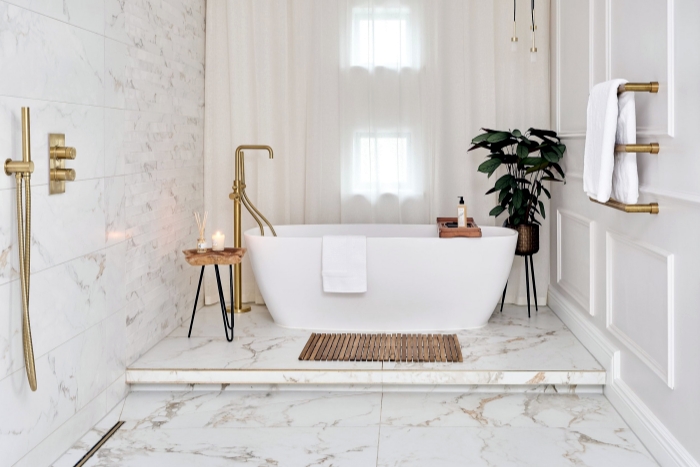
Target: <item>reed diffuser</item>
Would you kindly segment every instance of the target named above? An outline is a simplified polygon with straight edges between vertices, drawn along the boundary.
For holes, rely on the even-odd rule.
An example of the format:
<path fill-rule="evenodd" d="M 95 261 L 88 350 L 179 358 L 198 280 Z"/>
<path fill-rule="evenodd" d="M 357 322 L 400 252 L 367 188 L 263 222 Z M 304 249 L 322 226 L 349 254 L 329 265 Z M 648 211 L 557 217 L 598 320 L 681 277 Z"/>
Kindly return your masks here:
<path fill-rule="evenodd" d="M 198 212 L 193 212 L 198 226 L 199 233 L 199 237 L 197 241 L 197 253 L 205 253 L 207 250 L 206 245 L 205 234 L 205 230 L 208 212 L 206 210 L 203 217 L 203 219 Z"/>

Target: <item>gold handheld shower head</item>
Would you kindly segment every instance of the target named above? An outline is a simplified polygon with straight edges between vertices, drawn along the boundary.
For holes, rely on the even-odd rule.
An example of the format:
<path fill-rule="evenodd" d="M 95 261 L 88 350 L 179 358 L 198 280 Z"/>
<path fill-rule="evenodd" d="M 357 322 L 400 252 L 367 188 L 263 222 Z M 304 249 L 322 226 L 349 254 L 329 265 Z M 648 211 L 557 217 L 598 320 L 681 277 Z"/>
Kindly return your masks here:
<path fill-rule="evenodd" d="M 31 175 L 35 167 L 31 159 L 30 136 L 30 112 L 28 107 L 22 107 L 22 161 L 13 161 L 9 158 L 5 163 L 4 169 L 7 175 L 15 175 L 16 181 L 16 188 L 18 239 L 19 263 L 23 310 L 22 321 L 23 351 L 27 376 L 31 390 L 36 392 L 37 382 L 29 313 L 30 279 L 31 224 Z M 24 193 L 24 207 L 21 199 Z"/>

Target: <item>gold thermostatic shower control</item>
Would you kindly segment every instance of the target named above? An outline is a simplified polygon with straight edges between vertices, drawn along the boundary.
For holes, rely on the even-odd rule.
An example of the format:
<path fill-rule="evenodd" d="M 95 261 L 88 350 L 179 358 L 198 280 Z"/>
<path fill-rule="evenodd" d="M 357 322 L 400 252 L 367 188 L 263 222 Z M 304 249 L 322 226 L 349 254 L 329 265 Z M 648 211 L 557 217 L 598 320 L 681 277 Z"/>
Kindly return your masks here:
<path fill-rule="evenodd" d="M 65 181 L 74 181 L 76 176 L 75 170 L 65 168 L 65 160 L 75 160 L 77 153 L 75 148 L 65 146 L 65 134 L 49 134 L 50 168 L 49 194 L 57 194 L 65 192 Z"/>

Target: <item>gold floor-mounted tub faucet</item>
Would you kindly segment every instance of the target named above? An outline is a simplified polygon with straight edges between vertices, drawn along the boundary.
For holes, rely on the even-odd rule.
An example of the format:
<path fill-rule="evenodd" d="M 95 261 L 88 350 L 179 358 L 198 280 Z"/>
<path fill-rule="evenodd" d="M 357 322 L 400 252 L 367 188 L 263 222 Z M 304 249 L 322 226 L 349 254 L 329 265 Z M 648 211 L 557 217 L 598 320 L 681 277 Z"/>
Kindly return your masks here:
<path fill-rule="evenodd" d="M 264 237 L 264 229 L 263 222 L 267 225 L 274 236 L 277 236 L 274 228 L 261 212 L 256 208 L 247 196 L 246 192 L 244 156 L 244 150 L 266 150 L 269 154 L 269 158 L 273 160 L 273 151 L 271 147 L 266 145 L 241 145 L 236 148 L 235 155 L 235 163 L 233 191 L 228 197 L 234 202 L 234 248 L 241 248 L 242 243 L 241 232 L 241 202 L 253 217 L 259 226 L 261 234 Z M 242 301 L 242 264 L 234 264 L 234 293 L 232 311 L 234 313 L 244 313 L 251 310 L 251 306 L 243 306 Z"/>

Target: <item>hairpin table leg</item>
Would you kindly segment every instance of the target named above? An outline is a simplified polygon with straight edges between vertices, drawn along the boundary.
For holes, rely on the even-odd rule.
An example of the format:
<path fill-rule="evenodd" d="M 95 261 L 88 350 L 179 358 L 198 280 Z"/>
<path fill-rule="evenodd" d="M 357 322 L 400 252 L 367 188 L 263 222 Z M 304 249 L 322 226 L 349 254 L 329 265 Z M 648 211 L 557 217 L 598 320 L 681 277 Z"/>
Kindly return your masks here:
<path fill-rule="evenodd" d="M 233 329 L 232 325 L 229 325 L 226 309 L 225 301 L 220 279 L 218 265 L 214 264 L 216 276 L 218 290 L 224 325 L 226 338 L 229 343 L 233 340 Z M 229 330 L 231 330 L 231 334 L 229 338 Z"/>
<path fill-rule="evenodd" d="M 527 259 L 525 256 L 524 258 L 526 277 L 526 284 L 527 298 L 528 314 L 528 318 L 530 318 L 530 297 L 529 278 L 529 274 L 528 269 L 529 271 Z"/>
<path fill-rule="evenodd" d="M 507 281 L 502 295 L 502 299 L 500 308 L 500 312 L 502 313 L 507 289 L 508 283 Z"/>
<path fill-rule="evenodd" d="M 234 322 L 234 312 L 233 314 L 234 298 L 233 273 L 233 269 L 232 265 L 229 265 L 230 288 L 230 297 L 231 311 L 230 324 L 230 328 L 233 332 Z"/>
<path fill-rule="evenodd" d="M 204 266 L 202 266 L 199 281 L 195 300 L 192 314 L 191 321 L 188 334 L 188 338 L 190 337 L 197 306 L 199 296 L 203 277 L 204 271 Z"/>
<path fill-rule="evenodd" d="M 530 255 L 529 257 L 531 273 L 532 277 L 533 289 L 534 300 L 535 300 L 536 311 L 538 311 L 537 291 L 536 290 L 535 275 L 533 259 L 533 255 Z"/>

